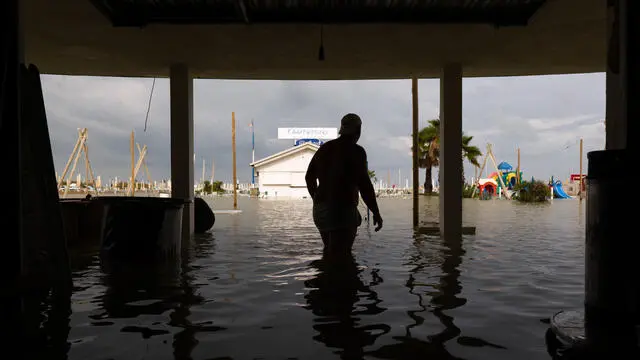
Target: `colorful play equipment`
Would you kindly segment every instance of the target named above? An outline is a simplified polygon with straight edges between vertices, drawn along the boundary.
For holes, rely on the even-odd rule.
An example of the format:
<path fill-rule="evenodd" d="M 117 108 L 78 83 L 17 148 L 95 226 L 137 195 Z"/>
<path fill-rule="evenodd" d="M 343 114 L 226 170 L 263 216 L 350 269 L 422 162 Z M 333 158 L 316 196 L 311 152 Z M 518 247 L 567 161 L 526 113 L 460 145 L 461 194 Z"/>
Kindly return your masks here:
<path fill-rule="evenodd" d="M 482 178 L 478 180 L 478 188 L 480 196 L 487 195 L 496 196 L 507 191 L 513 191 L 516 185 L 522 178 L 522 172 L 518 175 L 517 173 L 509 163 L 503 161 L 497 165 L 498 171 L 492 173 L 486 178 Z M 484 196 L 481 198 L 485 198 L 488 196 Z"/>
<path fill-rule="evenodd" d="M 473 197 L 479 190 L 479 199 L 487 199 L 496 196 L 500 197 L 504 194 L 505 199 L 511 199 L 515 192 L 515 188 L 522 178 L 522 173 L 519 169 L 519 151 L 518 154 L 518 171 L 514 170 L 510 164 L 504 161 L 498 164 L 496 159 L 493 153 L 491 144 L 487 144 L 487 149 L 481 166 L 480 166 L 478 174 L 482 174 L 485 169 L 488 160 L 490 160 L 496 171 L 492 173 L 486 178 L 476 178 L 474 190 L 471 196 Z"/>
<path fill-rule="evenodd" d="M 563 187 L 562 182 L 551 177 L 551 179 L 549 183 L 549 185 L 552 189 L 554 198 L 563 199 L 567 199 L 572 198 L 564 191 Z"/>
<path fill-rule="evenodd" d="M 499 186 L 496 180 L 492 178 L 487 178 L 483 179 L 478 179 L 478 185 L 479 195 L 481 199 L 487 199 L 497 195 Z"/>
<path fill-rule="evenodd" d="M 513 190 L 517 183 L 522 180 L 522 174 L 521 170 L 519 175 L 509 163 L 503 161 L 497 165 L 499 172 L 495 172 L 490 176 L 498 180 L 498 177 L 501 177 L 503 182 L 508 190 Z M 497 182 L 500 184 L 500 181 Z"/>

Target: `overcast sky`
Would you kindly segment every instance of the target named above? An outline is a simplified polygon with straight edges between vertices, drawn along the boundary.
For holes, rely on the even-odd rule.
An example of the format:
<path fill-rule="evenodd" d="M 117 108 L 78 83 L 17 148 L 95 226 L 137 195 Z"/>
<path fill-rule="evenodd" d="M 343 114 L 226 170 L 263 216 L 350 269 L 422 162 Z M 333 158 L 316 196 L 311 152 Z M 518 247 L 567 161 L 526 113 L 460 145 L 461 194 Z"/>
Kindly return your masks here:
<path fill-rule="evenodd" d="M 215 179 L 230 181 L 232 172 L 231 137 L 231 113 L 235 111 L 237 124 L 237 157 L 238 175 L 241 182 L 250 182 L 251 142 L 250 120 L 255 121 L 256 160 L 292 146 L 292 140 L 277 140 L 277 127 L 338 127 L 340 118 L 346 113 L 355 112 L 363 118 L 363 133 L 360 142 L 367 150 L 370 168 L 385 180 L 390 171 L 393 184 L 397 182 L 399 168 L 404 182 L 411 172 L 411 80 L 373 81 L 246 81 L 196 80 L 194 87 L 195 150 L 196 154 L 195 181 L 201 178 L 203 156 L 206 161 L 206 178 L 210 177 L 212 158 L 215 162 Z M 492 143 L 498 161 L 507 161 L 515 167 L 517 162 L 516 149 L 521 148 L 521 165 L 525 177 L 547 178 L 551 176 L 562 179 L 579 170 L 579 139 L 584 138 L 584 170 L 587 166 L 586 152 L 604 148 L 605 75 L 593 74 L 536 77 L 484 78 L 465 79 L 463 85 L 463 131 L 474 137 L 472 142 L 484 152 L 487 143 Z M 156 79 L 146 132 L 143 126 L 153 79 L 43 76 L 43 85 L 56 168 L 60 174 L 73 149 L 79 127 L 88 127 L 89 156 L 95 172 L 105 181 L 116 176 L 126 178 L 130 170 L 129 133 L 135 131 L 136 141 L 148 147 L 147 161 L 153 181 L 170 177 L 169 91 L 167 79 Z M 439 80 L 419 80 L 420 127 L 439 115 Z M 471 177 L 474 169 L 466 163 L 464 172 Z M 421 169 L 421 184 L 425 174 Z"/>

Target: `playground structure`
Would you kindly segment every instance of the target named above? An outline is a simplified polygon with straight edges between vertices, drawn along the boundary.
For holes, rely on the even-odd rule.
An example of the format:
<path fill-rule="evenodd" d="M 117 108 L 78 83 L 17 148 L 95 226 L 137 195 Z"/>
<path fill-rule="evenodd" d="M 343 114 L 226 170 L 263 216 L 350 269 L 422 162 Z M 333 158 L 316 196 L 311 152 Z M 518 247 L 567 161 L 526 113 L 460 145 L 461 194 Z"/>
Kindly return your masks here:
<path fill-rule="evenodd" d="M 553 198 L 558 199 L 567 199 L 572 198 L 564 191 L 562 182 L 560 180 L 556 180 L 552 177 L 549 183 L 553 194 Z"/>
<path fill-rule="evenodd" d="M 520 149 L 517 149 L 517 166 L 515 170 L 510 164 L 505 161 L 498 163 L 493 153 L 491 144 L 487 144 L 487 149 L 481 167 L 476 167 L 477 172 L 475 177 L 473 191 L 471 197 L 475 197 L 477 192 L 479 199 L 484 200 L 490 199 L 496 197 L 501 198 L 503 194 L 506 199 L 511 199 L 516 193 L 517 185 L 523 183 L 523 174 L 520 165 Z M 583 140 L 580 138 L 580 170 L 578 174 L 570 174 L 569 180 L 564 183 L 551 177 L 547 184 L 548 188 L 547 199 L 570 199 L 574 197 L 582 199 L 586 196 L 586 176 L 583 172 L 582 159 L 582 154 Z M 493 165 L 496 170 L 482 179 L 479 175 L 484 172 L 489 160 Z M 531 184 L 536 180 L 531 178 Z M 545 184 L 544 180 L 540 183 Z"/>
<path fill-rule="evenodd" d="M 516 185 L 522 181 L 522 172 L 520 171 L 519 173 L 508 163 L 504 161 L 497 165 L 498 171 L 490 174 L 489 178 L 493 179 L 498 185 L 498 193 L 507 190 L 513 191 Z"/>
<path fill-rule="evenodd" d="M 496 196 L 501 197 L 502 193 L 507 199 L 511 199 L 516 184 L 520 183 L 522 179 L 522 173 L 519 164 L 519 151 L 518 154 L 518 165 L 515 171 L 510 164 L 504 161 L 499 163 L 497 162 L 493 153 L 491 144 L 487 144 L 487 150 L 482 165 L 479 170 L 478 174 L 482 174 L 486 166 L 488 160 L 490 159 L 496 170 L 485 178 L 481 178 L 477 177 L 476 184 L 472 197 L 475 196 L 476 189 L 479 193 L 479 199 L 489 199 Z"/>
<path fill-rule="evenodd" d="M 492 178 L 485 178 L 483 179 L 478 179 L 478 186 L 479 196 L 482 198 L 490 198 L 497 195 L 498 189 L 498 184 L 496 180 Z"/>
<path fill-rule="evenodd" d="M 88 139 L 88 128 L 82 128 L 78 130 L 78 136 L 72 152 L 67 161 L 61 176 L 57 180 L 58 193 L 61 198 L 66 198 L 71 190 L 75 193 L 79 191 L 89 194 L 98 195 L 102 188 L 100 177 L 95 175 L 89 158 Z M 135 196 L 136 189 L 151 190 L 152 181 L 150 173 L 146 162 L 147 146 L 135 142 L 134 133 L 132 130 L 131 137 L 131 176 L 126 184 L 127 186 L 125 191 L 128 196 Z M 145 173 L 148 184 L 148 189 L 146 188 L 144 183 L 137 183 L 136 178 L 142 169 Z M 84 165 L 86 173 L 83 181 L 79 169 L 80 157 L 84 158 Z M 136 161 L 135 154 L 136 147 L 139 156 Z M 75 174 L 77 179 L 73 180 Z M 157 188 L 153 191 L 157 192 Z"/>
<path fill-rule="evenodd" d="M 126 192 L 127 196 L 135 196 L 135 190 L 143 187 L 144 183 L 140 184 L 137 183 L 136 179 L 141 168 L 143 168 L 150 188 L 146 190 L 151 190 L 152 179 L 146 162 L 147 148 L 146 144 L 141 147 L 139 143 L 135 142 L 135 134 L 132 130 L 130 138 L 131 166 L 131 176 L 127 184 Z M 138 158 L 136 162 L 135 156 L 136 152 L 135 151 L 136 147 L 138 151 Z M 158 193 L 157 188 L 152 191 Z"/>
<path fill-rule="evenodd" d="M 84 155 L 85 168 L 86 172 L 86 180 L 90 186 L 86 187 L 87 192 L 91 191 L 95 192 L 95 188 L 97 187 L 96 180 L 89 158 L 87 141 L 88 137 L 88 128 L 78 129 L 78 137 L 74 146 L 74 148 L 66 164 L 62 174 L 58 181 L 58 192 L 63 191 L 62 196 L 64 199 L 72 186 L 72 178 L 77 168 L 78 162 L 81 156 Z M 80 180 L 78 180 L 75 186 L 79 188 L 81 187 Z"/>

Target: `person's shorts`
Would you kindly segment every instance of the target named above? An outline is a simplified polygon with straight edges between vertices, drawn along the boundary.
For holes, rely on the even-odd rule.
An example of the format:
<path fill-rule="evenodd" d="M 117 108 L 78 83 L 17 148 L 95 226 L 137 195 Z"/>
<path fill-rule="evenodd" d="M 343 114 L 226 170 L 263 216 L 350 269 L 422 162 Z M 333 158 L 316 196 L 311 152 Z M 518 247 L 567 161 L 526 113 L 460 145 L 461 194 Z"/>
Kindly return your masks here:
<path fill-rule="evenodd" d="M 319 231 L 324 232 L 345 229 L 351 229 L 359 227 L 362 222 L 362 217 L 356 206 L 342 206 L 324 203 L 313 203 L 313 216 L 314 222 Z"/>

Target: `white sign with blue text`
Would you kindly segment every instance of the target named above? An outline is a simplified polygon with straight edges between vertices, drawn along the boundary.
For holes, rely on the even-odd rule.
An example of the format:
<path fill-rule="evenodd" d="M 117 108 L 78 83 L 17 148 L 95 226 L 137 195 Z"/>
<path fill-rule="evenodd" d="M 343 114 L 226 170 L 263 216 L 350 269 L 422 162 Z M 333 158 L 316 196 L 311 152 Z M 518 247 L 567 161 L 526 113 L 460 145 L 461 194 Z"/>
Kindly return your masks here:
<path fill-rule="evenodd" d="M 278 128 L 278 139 L 286 139 L 290 140 L 305 139 L 334 139 L 338 137 L 338 128 Z"/>

